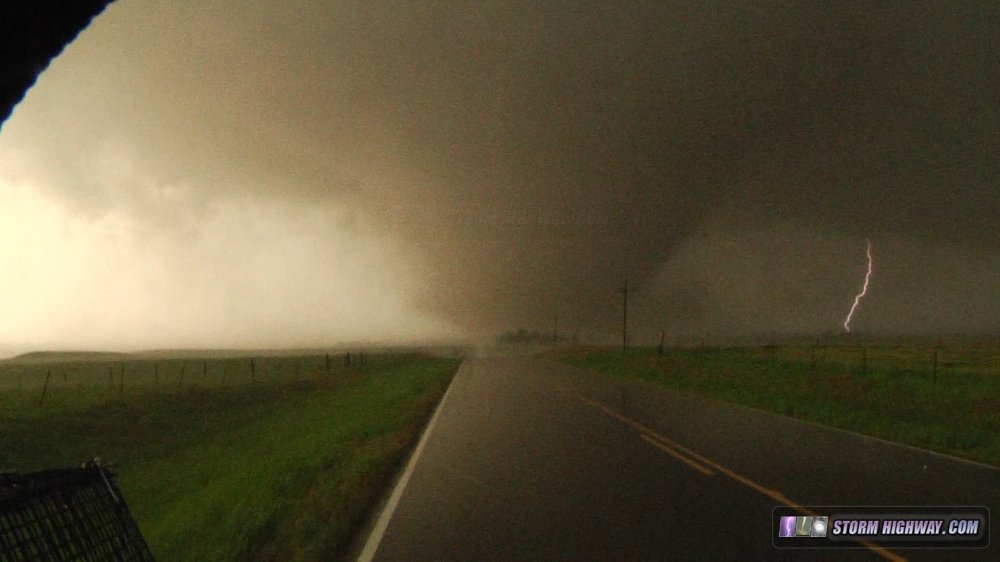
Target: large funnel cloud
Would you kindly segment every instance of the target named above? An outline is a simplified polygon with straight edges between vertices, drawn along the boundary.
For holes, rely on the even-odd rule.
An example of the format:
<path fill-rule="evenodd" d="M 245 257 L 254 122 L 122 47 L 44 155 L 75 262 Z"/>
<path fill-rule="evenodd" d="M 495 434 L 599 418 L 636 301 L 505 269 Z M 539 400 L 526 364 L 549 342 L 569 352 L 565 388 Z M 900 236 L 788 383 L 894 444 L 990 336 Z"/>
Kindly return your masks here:
<path fill-rule="evenodd" d="M 685 329 L 737 331 L 757 312 L 781 311 L 789 294 L 831 295 L 811 303 L 815 318 L 789 309 L 788 330 L 835 330 L 856 279 L 818 273 L 830 261 L 850 271 L 858 239 L 889 240 L 914 257 L 932 247 L 958 250 L 975 266 L 977 286 L 997 280 L 996 216 L 1000 216 L 1000 135 L 996 3 L 897 4 L 883 3 L 657 2 L 338 2 L 245 4 L 233 2 L 163 4 L 135 1 L 115 3 L 78 41 L 46 93 L 35 100 L 39 123 L 22 127 L 10 143 L 35 155 L 51 189 L 85 216 L 97 216 L 123 199 L 91 179 L 77 156 L 85 139 L 102 138 L 127 145 L 142 173 L 182 190 L 192 208 L 232 196 L 339 210 L 342 227 L 377 234 L 421 264 L 420 274 L 404 283 L 415 307 L 477 336 L 519 326 L 547 327 L 557 314 L 564 329 L 599 335 L 615 331 L 620 285 L 625 277 L 637 289 L 636 322 Z M 767 275 L 751 276 L 734 264 L 775 258 L 782 266 L 773 273 L 790 287 L 759 290 L 760 301 L 729 318 L 719 306 L 751 284 L 771 285 Z M 765 242 L 793 232 L 816 246 L 780 256 Z M 996 297 L 982 297 L 985 313 L 969 329 L 988 328 Z M 129 200 L 135 212 L 155 216 L 163 211 L 136 196 Z M 731 243 L 749 250 L 737 260 L 719 261 Z M 54 107 L 73 109 L 71 122 L 44 117 Z M 886 313 L 880 327 L 907 330 L 906 322 Z M 820 265 L 789 261 L 792 254 Z M 879 315 L 874 295 L 869 318 Z"/>
<path fill-rule="evenodd" d="M 976 248 L 995 257 L 1000 125 L 992 99 L 999 93 L 995 48 L 996 9 L 985 4 L 923 6 L 846 3 L 828 5 L 748 3 L 622 5 L 577 2 L 536 8 L 510 3 L 426 11 L 377 35 L 369 45 L 392 45 L 391 74 L 380 76 L 398 127 L 412 150 L 408 167 L 426 172 L 428 182 L 394 191 L 400 204 L 391 211 L 413 221 L 406 236 L 434 262 L 442 277 L 426 291 L 427 302 L 472 326 L 509 322 L 520 315 L 544 327 L 559 312 L 586 327 L 615 326 L 616 289 L 627 276 L 641 291 L 670 258 L 678 243 L 710 219 L 765 225 L 788 220 L 848 236 L 894 236 Z M 380 67 L 378 48 L 362 64 Z"/>

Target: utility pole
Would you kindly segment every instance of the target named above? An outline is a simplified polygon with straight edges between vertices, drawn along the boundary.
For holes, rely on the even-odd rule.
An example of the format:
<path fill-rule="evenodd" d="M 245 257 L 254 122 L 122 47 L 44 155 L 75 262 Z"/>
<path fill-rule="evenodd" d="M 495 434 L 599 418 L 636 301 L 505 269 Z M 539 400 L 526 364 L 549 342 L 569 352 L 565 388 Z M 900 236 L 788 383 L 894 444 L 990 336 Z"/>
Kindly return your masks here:
<path fill-rule="evenodd" d="M 625 278 L 623 287 L 621 289 L 623 296 L 623 338 L 622 347 L 623 353 L 627 353 L 628 348 L 627 331 L 627 301 L 628 289 L 627 278 Z"/>

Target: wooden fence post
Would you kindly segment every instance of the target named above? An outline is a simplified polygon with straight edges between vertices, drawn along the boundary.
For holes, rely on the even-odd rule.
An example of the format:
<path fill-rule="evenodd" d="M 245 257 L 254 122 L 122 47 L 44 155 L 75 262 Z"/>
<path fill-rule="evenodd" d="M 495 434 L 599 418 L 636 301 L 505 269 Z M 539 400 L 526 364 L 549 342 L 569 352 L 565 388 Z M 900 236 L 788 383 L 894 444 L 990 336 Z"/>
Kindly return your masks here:
<path fill-rule="evenodd" d="M 48 369 L 41 396 L 38 404 L 43 404 L 44 400 L 50 380 L 51 376 L 51 369 L 52 368 Z"/>

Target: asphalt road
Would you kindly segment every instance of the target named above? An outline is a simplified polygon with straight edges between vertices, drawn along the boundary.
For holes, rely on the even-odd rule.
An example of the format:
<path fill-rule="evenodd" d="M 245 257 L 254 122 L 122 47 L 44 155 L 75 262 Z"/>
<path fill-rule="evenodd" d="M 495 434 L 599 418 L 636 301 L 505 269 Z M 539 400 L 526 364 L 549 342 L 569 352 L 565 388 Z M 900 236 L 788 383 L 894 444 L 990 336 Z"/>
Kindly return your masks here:
<path fill-rule="evenodd" d="M 478 358 L 465 361 L 369 536 L 360 559 L 386 561 L 457 560 L 841 560 L 845 559 L 1000 560 L 997 520 L 991 522 L 992 545 L 986 550 L 907 550 L 858 545 L 856 550 L 777 550 L 772 543 L 772 509 L 780 505 L 985 505 L 1000 514 L 1000 470 L 747 408 L 700 398 L 641 383 L 624 383 L 559 364 L 531 358 Z"/>

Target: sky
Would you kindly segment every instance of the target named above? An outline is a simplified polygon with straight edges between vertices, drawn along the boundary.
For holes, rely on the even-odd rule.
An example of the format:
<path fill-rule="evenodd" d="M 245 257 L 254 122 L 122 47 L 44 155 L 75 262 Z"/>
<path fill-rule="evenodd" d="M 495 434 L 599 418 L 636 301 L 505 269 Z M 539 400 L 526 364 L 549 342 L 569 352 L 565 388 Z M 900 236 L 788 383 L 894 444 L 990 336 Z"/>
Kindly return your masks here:
<path fill-rule="evenodd" d="M 507 329 L 559 329 L 599 343 L 620 337 L 622 285 L 627 278 L 634 343 L 653 343 L 663 329 L 672 340 L 837 333 L 864 277 L 866 239 L 874 247 L 872 283 L 851 324 L 857 333 L 891 335 L 1000 334 L 1000 7 L 994 2 L 905 3 L 648 2 L 275 2 L 119 0 L 111 5 L 45 71 L 0 131 L 0 348 L 295 347 L 342 343 L 488 339 Z"/>

